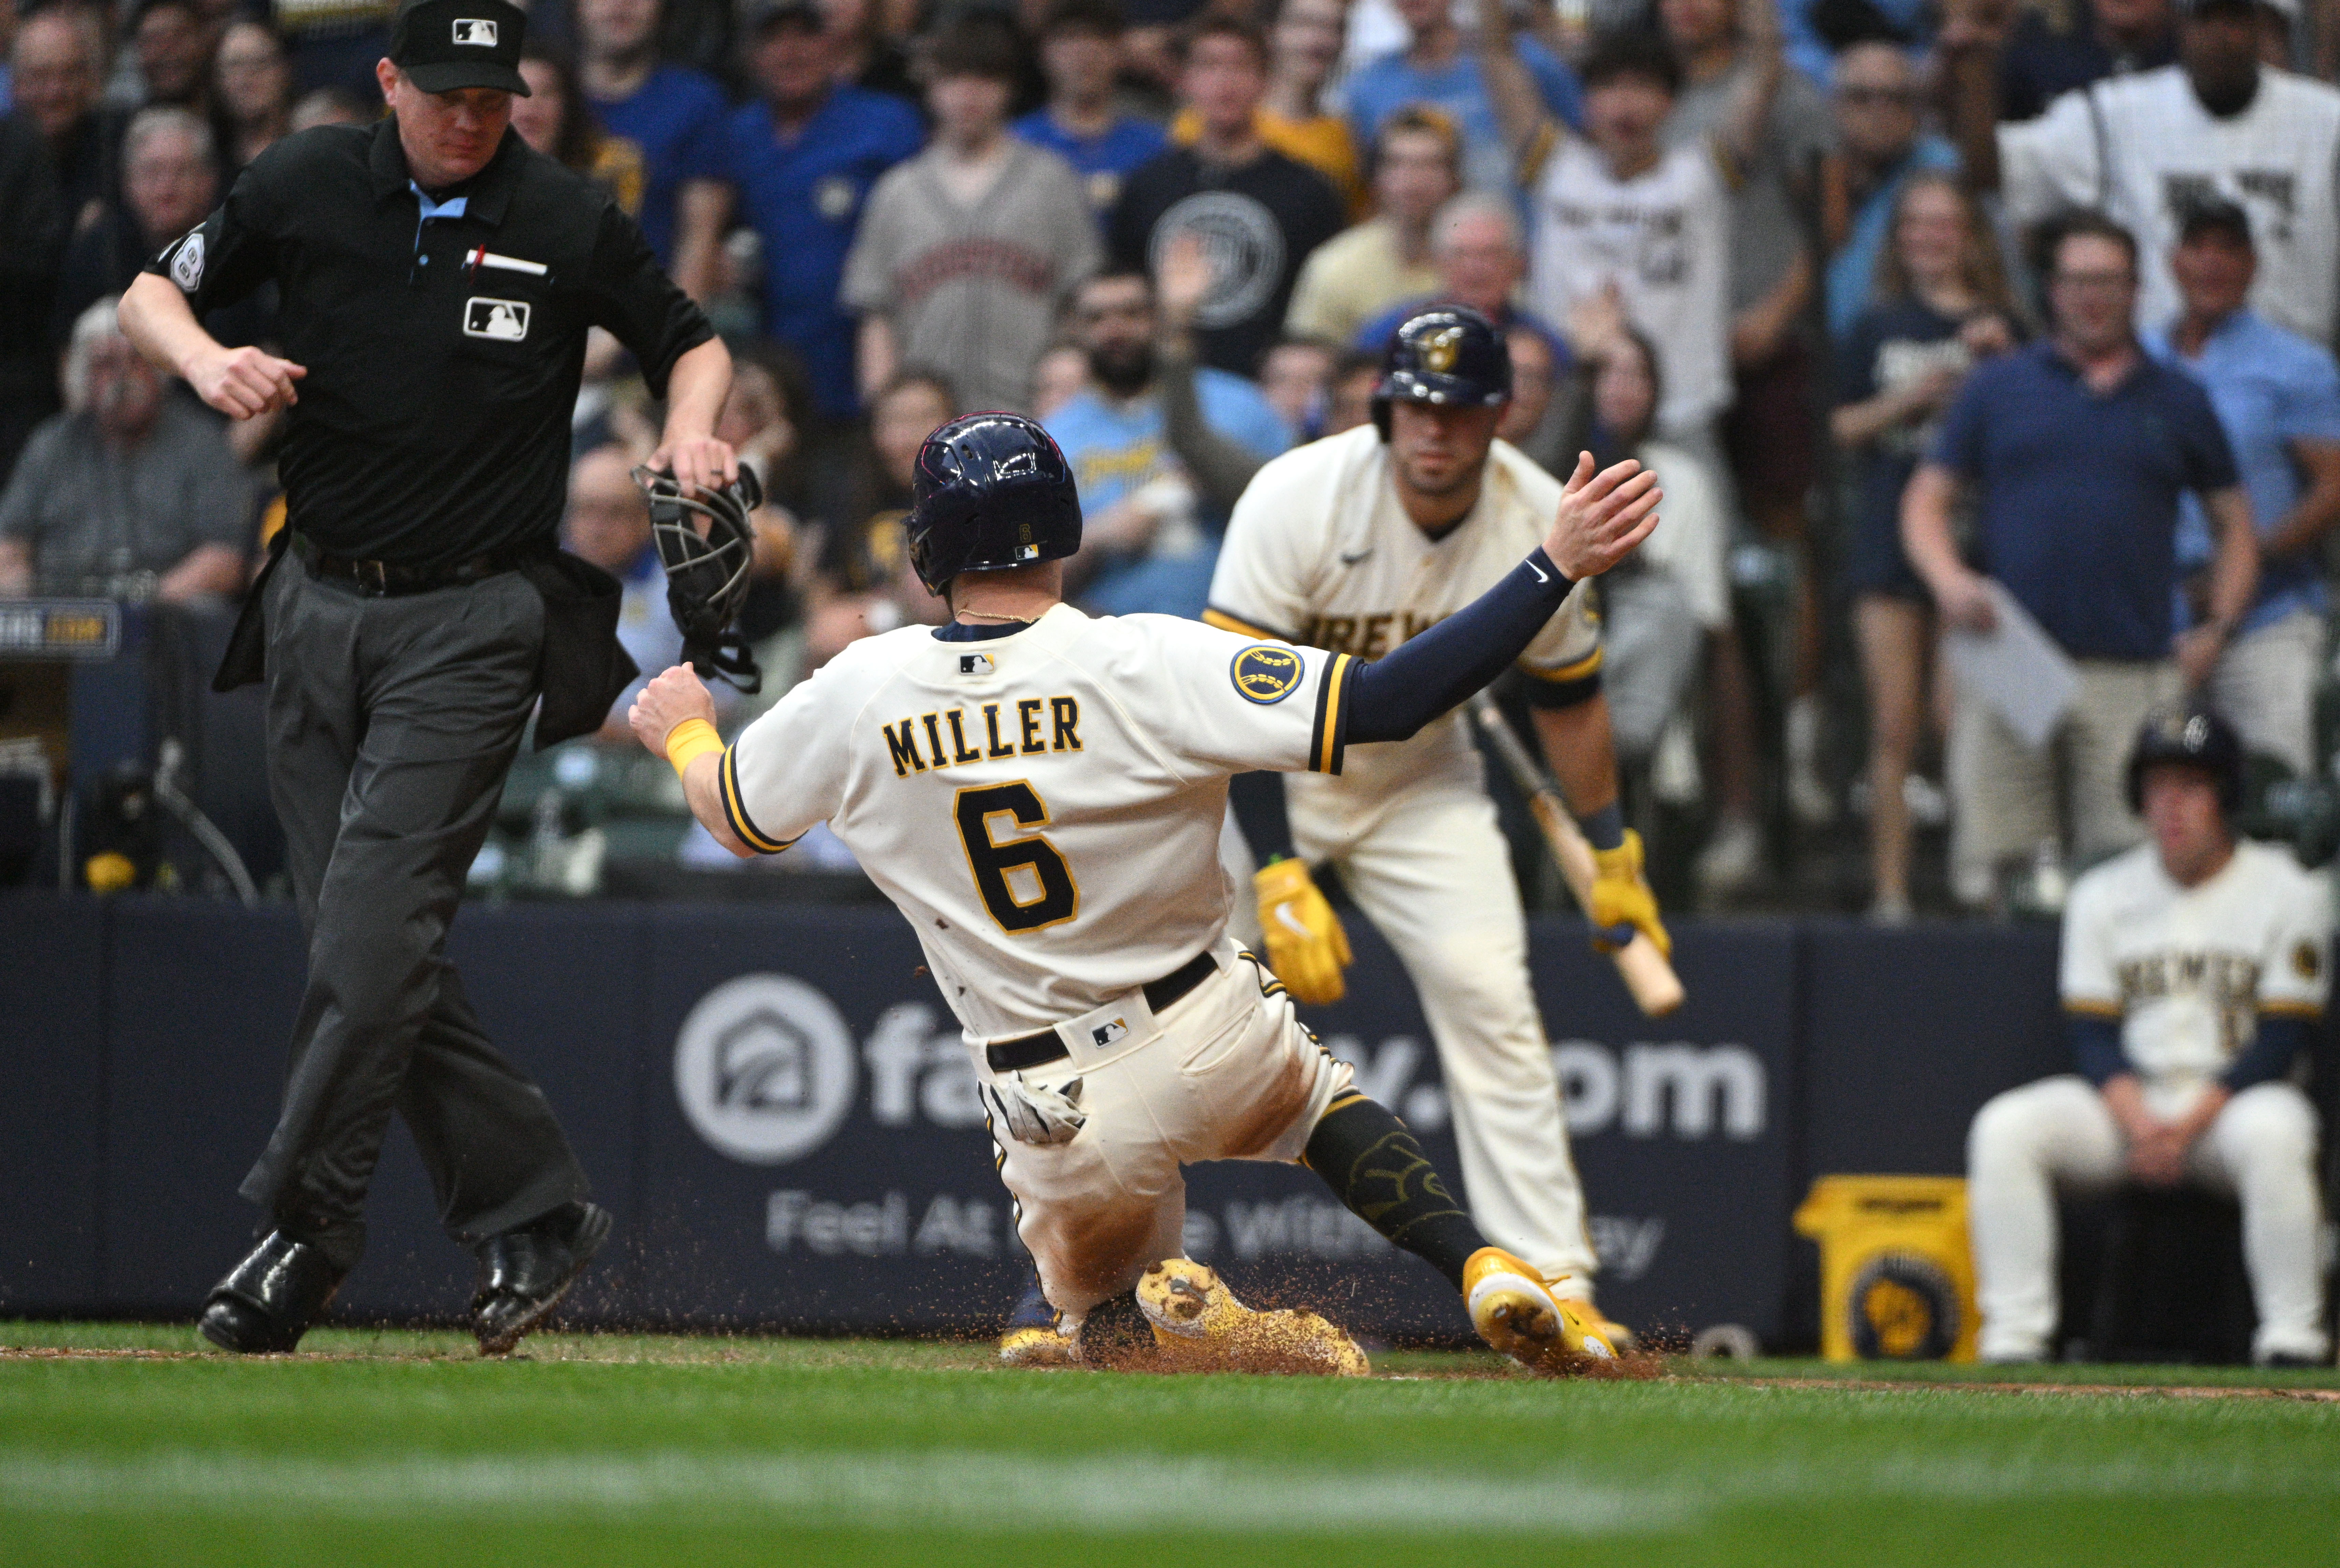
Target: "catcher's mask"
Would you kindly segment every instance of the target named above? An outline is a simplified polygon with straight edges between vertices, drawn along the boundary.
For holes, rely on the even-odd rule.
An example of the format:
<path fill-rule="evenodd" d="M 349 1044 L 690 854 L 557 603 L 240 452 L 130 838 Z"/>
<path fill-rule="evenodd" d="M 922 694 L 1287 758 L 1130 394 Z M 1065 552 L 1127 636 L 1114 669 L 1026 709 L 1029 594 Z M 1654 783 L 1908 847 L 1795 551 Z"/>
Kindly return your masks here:
<path fill-rule="evenodd" d="M 760 672 L 744 639 L 730 627 L 748 596 L 755 536 L 749 515 L 764 501 L 760 485 L 751 468 L 741 462 L 737 481 L 719 491 L 687 491 L 671 474 L 637 466 L 631 475 L 648 501 L 653 537 L 668 578 L 668 604 L 683 639 L 683 658 L 703 677 L 722 679 L 747 694 L 760 690 Z"/>

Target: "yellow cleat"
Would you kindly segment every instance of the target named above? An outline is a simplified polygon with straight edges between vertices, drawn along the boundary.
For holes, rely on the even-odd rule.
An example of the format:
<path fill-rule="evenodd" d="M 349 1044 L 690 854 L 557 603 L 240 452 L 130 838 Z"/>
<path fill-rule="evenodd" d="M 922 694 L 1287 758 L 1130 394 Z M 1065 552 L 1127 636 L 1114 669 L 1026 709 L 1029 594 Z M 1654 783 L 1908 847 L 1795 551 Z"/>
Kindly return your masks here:
<path fill-rule="evenodd" d="M 1371 1371 L 1367 1356 L 1347 1334 L 1314 1312 L 1304 1310 L 1255 1311 L 1243 1305 L 1210 1267 L 1181 1258 L 1158 1263 L 1148 1269 L 1135 1289 L 1138 1307 L 1154 1331 L 1160 1370 L 1362 1376 Z"/>
<path fill-rule="evenodd" d="M 1490 1245 L 1474 1253 L 1465 1264 L 1463 1289 L 1473 1326 L 1488 1345 L 1543 1375 L 1563 1375 L 1585 1370 L 1595 1362 L 1616 1359 L 1616 1347 L 1601 1332 L 1606 1323 L 1588 1303 L 1554 1296 L 1538 1272 L 1510 1253 Z"/>
<path fill-rule="evenodd" d="M 1056 1325 L 1019 1327 L 1008 1330 L 999 1340 L 998 1355 L 1004 1365 L 1020 1368 L 1050 1368 L 1071 1367 L 1080 1365 L 1076 1340 L 1063 1330 L 1060 1320 Z"/>

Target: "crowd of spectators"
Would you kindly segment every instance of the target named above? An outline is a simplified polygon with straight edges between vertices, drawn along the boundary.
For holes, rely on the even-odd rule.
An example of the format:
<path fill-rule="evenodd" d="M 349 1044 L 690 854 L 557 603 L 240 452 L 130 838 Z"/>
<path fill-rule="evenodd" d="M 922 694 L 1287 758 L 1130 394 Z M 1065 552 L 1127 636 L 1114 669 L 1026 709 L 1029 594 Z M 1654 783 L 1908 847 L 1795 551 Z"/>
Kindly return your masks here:
<path fill-rule="evenodd" d="M 1088 525 L 1072 590 L 1093 611 L 1198 613 L 1228 509 L 1263 462 L 1366 419 L 1379 347 L 1419 304 L 1468 303 L 1505 329 L 1518 386 L 1501 433 L 1542 464 L 1637 454 L 1664 475 L 1666 527 L 1605 592 L 1609 686 L 1631 814 L 1697 899 L 1858 903 L 1890 921 L 1920 906 L 1995 908 L 2139 837 L 2118 781 L 2121 751 L 2152 702 L 2193 690 L 2229 716 L 2263 769 L 2315 780 L 2331 773 L 2316 705 L 2332 683 L 2324 546 L 2340 511 L 2340 27 L 2292 0 L 1608 0 L 1564 7 L 1506 0 L 534 0 L 516 133 L 606 189 L 734 343 L 741 372 L 725 428 L 768 478 L 749 626 L 773 676 L 743 716 L 855 638 L 937 613 L 905 571 L 899 528 L 917 438 L 953 412 L 992 406 L 1036 412 L 1076 466 Z M 374 119 L 390 0 L 0 0 L 0 592 L 102 592 L 199 603 L 240 592 L 273 491 L 273 421 L 229 429 L 127 352 L 111 303 L 150 254 L 200 220 L 279 136 Z M 655 412 L 615 342 L 596 341 L 578 412 L 569 543 L 628 581 L 626 635 L 646 664 L 667 656 L 653 554 L 626 474 L 654 445 Z M 2041 740 L 1942 653 L 2028 624 L 2069 663 L 2073 695 Z M 1863 871 L 1819 888 L 1799 871 L 1821 843 L 1866 845 Z M 209 324 L 227 342 L 271 341 L 266 294 Z"/>

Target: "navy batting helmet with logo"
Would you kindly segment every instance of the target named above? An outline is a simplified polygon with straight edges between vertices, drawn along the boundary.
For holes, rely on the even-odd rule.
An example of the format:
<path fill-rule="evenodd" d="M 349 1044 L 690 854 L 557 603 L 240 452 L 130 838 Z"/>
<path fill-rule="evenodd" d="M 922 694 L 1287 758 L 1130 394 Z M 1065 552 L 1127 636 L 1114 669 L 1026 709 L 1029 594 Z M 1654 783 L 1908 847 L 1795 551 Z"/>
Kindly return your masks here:
<path fill-rule="evenodd" d="M 2206 707 L 2177 702 L 2154 711 L 2140 729 L 2127 768 L 2127 796 L 2131 810 L 2142 813 L 2144 779 L 2148 769 L 2166 763 L 2193 767 L 2209 775 L 2216 785 L 2221 809 L 2231 816 L 2242 808 L 2245 790 L 2244 750 L 2236 731 L 2222 718 Z"/>
<path fill-rule="evenodd" d="M 1373 395 L 1373 417 L 1384 440 L 1388 439 L 1390 402 L 1401 401 L 1447 406 L 1499 406 L 1510 401 L 1512 385 L 1511 361 L 1502 333 L 1487 317 L 1464 305 L 1437 305 L 1416 313 L 1399 325 L 1385 351 L 1383 373 Z"/>
<path fill-rule="evenodd" d="M 913 481 L 914 505 L 907 524 L 909 556 L 914 569 L 930 593 L 942 594 L 951 579 L 962 571 L 1006 569 L 1072 556 L 1078 549 L 1082 533 L 1081 513 L 1073 474 L 1059 447 L 1040 425 L 1028 418 L 1008 412 L 979 412 L 957 419 L 929 434 L 917 454 Z"/>

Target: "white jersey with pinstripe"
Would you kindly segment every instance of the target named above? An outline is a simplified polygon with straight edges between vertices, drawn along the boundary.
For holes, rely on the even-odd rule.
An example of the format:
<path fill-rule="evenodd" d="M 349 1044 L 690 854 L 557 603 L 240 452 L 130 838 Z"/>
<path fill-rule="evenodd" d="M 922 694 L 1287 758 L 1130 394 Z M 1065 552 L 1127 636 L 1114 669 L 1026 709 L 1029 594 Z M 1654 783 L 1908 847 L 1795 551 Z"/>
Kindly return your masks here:
<path fill-rule="evenodd" d="M 1500 439 L 1491 448 L 1481 500 L 1457 526 L 1434 541 L 1407 518 L 1391 477 L 1387 448 L 1369 424 L 1304 446 L 1273 461 L 1253 480 L 1234 511 L 1214 576 L 1205 620 L 1224 630 L 1373 660 L 1472 602 L 1543 542 L 1559 506 L 1562 484 L 1531 460 Z M 1460 710 L 1433 722 L 1410 740 L 1356 750 L 1338 779 L 1293 780 L 1294 809 L 1340 812 L 1440 778 L 1476 787 L 1482 774 Z M 1543 680 L 1563 684 L 1583 681 L 1599 670 L 1601 654 L 1595 590 L 1580 583 L 1523 655 L 1520 668 Z"/>
<path fill-rule="evenodd" d="M 1263 641 L 1161 614 L 1095 619 L 1062 604 L 1010 635 L 947 641 L 921 625 L 857 641 L 748 727 L 721 759 L 722 799 L 733 831 L 754 849 L 774 853 L 824 819 L 915 928 L 941 994 L 974 1041 L 1027 1034 L 1093 1010 L 1171 972 L 1221 939 L 1232 893 L 1216 857 L 1229 774 L 1257 769 L 1340 771 L 1352 658 Z"/>
<path fill-rule="evenodd" d="M 2059 987 L 2066 1010 L 2119 1020 L 2125 1054 L 2142 1079 L 2173 1088 L 2217 1077 L 2251 1042 L 2260 1016 L 2319 1017 L 2328 994 L 2327 951 L 2332 928 L 2332 891 L 2324 876 L 2303 869 L 2286 849 L 2244 840 L 2226 868 L 2193 888 L 2179 886 L 2163 869 L 2157 849 L 2148 841 L 2094 868 L 2076 881 L 2066 909 Z"/>

